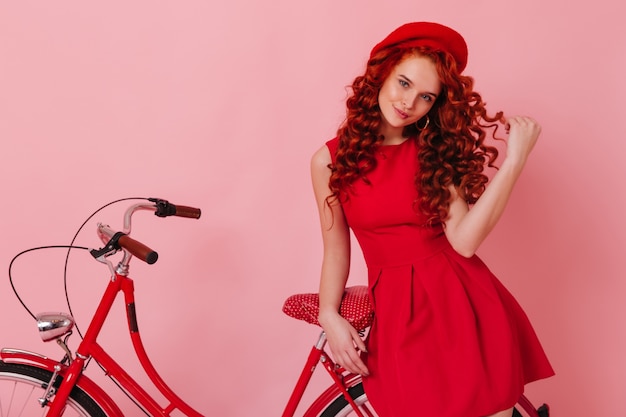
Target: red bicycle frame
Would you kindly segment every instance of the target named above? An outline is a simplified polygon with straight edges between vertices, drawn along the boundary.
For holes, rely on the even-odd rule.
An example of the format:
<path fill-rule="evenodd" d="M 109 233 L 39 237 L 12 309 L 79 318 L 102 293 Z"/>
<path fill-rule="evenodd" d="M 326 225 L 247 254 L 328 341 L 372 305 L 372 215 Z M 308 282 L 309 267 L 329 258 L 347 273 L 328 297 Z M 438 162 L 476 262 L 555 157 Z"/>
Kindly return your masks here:
<path fill-rule="evenodd" d="M 61 365 L 57 362 L 30 352 L 6 349 L 2 353 L 2 359 L 7 362 L 34 364 L 62 376 L 63 380 L 54 398 L 49 404 L 48 417 L 56 417 L 61 416 L 70 392 L 77 383 L 95 399 L 109 415 L 123 417 L 124 415 L 107 394 L 83 374 L 85 363 L 90 357 L 94 359 L 105 369 L 107 374 L 117 381 L 151 416 L 169 416 L 175 409 L 190 417 L 203 417 L 200 413 L 194 410 L 171 390 L 159 375 L 150 361 L 141 340 L 135 313 L 134 288 L 133 279 L 117 274 L 110 281 L 83 340 L 76 351 L 76 356 L 69 366 Z M 161 407 L 97 342 L 97 338 L 115 299 L 119 292 L 123 292 L 126 307 L 127 319 L 133 347 L 141 364 L 152 382 L 169 402 L 165 407 Z"/>
<path fill-rule="evenodd" d="M 146 411 L 155 416 L 160 415 L 167 416 L 177 408 L 187 416 L 202 417 L 200 413 L 194 410 L 172 391 L 158 374 L 148 357 L 140 337 L 135 311 L 134 286 L 132 279 L 122 275 L 117 274 L 110 281 L 83 340 L 76 351 L 76 357 L 66 370 L 63 382 L 59 388 L 48 412 L 49 417 L 60 416 L 68 396 L 81 374 L 86 360 L 90 357 L 94 359 L 106 370 L 107 374 L 117 381 L 143 406 Z M 121 291 L 124 295 L 129 330 L 134 349 L 141 364 L 152 382 L 170 403 L 164 407 L 160 406 L 126 371 L 111 358 L 97 342 L 98 335 L 117 295 Z"/>
<path fill-rule="evenodd" d="M 312 347 L 301 374 L 291 395 L 282 417 L 293 417 L 308 384 L 318 363 L 322 363 L 323 367 L 327 371 L 334 383 L 309 409 L 305 416 L 320 414 L 321 408 L 340 393 L 344 395 L 348 402 L 353 408 L 359 417 L 365 417 L 359 409 L 354 401 L 348 392 L 349 383 L 361 377 L 349 374 L 351 379 L 346 380 L 344 376 L 344 369 L 335 364 L 323 348 L 326 342 L 325 332 L 322 332 L 316 344 Z"/>

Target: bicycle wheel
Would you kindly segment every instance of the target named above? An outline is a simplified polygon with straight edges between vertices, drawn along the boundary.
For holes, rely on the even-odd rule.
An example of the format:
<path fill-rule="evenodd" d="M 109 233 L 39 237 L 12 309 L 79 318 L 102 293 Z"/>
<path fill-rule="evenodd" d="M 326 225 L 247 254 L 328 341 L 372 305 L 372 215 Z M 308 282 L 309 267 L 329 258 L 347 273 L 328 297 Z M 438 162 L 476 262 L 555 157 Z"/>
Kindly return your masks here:
<path fill-rule="evenodd" d="M 550 414 L 548 405 L 542 404 L 539 408 L 535 409 L 525 397 L 522 397 L 516 406 L 514 410 L 513 417 L 549 417 Z"/>
<path fill-rule="evenodd" d="M 337 417 L 356 416 L 356 413 L 352 407 L 340 392 L 337 397 L 320 413 L 320 417 Z M 377 415 L 369 403 L 363 389 L 362 382 L 359 382 L 348 389 L 348 392 L 358 406 L 362 414 L 368 417 L 376 417 Z"/>
<path fill-rule="evenodd" d="M 53 374 L 49 371 L 29 365 L 7 363 L 0 361 L 0 417 L 26 416 L 30 417 L 43 416 L 48 412 L 48 407 L 42 407 L 38 400 L 43 394 Z M 78 387 L 74 387 L 67 402 L 67 406 L 64 413 L 64 417 L 108 417 L 91 396 Z M 59 375 L 53 386 L 58 387 L 63 379 Z"/>
<path fill-rule="evenodd" d="M 338 396 L 320 413 L 319 417 L 340 417 L 353 416 L 357 415 L 355 411 L 342 394 L 338 394 Z M 362 382 L 360 382 L 348 389 L 349 393 L 359 408 L 359 409 L 363 415 L 369 417 L 373 416 L 376 417 L 377 415 L 369 403 L 363 389 Z M 513 417 L 533 417 L 538 414 L 530 414 L 524 410 L 525 409 L 518 404 L 513 411 Z M 542 417 L 544 416 L 548 417 L 547 408 L 544 410 L 546 406 L 542 406 L 538 415 Z"/>

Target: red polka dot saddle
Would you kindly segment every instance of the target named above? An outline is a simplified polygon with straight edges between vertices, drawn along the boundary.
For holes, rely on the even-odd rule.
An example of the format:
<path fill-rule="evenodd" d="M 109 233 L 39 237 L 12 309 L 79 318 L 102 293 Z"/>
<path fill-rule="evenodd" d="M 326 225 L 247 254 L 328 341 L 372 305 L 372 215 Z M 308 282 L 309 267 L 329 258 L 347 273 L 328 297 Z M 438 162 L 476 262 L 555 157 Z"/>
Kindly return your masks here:
<path fill-rule="evenodd" d="M 345 288 L 339 313 L 354 327 L 359 331 L 364 330 L 372 324 L 374 312 L 369 301 L 367 286 L 354 286 Z M 319 312 L 319 293 L 308 293 L 306 294 L 298 294 L 288 297 L 283 306 L 283 312 L 289 316 L 319 326 L 318 316 Z"/>

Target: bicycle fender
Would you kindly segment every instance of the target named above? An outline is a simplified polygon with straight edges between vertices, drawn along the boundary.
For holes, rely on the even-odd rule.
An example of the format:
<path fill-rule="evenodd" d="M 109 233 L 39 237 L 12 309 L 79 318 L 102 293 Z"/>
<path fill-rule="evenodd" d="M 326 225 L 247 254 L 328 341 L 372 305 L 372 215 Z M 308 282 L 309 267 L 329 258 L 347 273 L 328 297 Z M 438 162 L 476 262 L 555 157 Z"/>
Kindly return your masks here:
<path fill-rule="evenodd" d="M 51 372 L 55 372 L 54 368 L 59 362 L 37 353 L 19 349 L 3 348 L 0 352 L 0 358 L 3 362 L 34 366 Z M 81 389 L 91 396 L 109 416 L 113 416 L 124 417 L 123 413 L 106 392 L 88 377 L 82 373 L 75 384 Z M 64 377 L 67 367 L 66 365 L 61 365 L 60 375 Z"/>

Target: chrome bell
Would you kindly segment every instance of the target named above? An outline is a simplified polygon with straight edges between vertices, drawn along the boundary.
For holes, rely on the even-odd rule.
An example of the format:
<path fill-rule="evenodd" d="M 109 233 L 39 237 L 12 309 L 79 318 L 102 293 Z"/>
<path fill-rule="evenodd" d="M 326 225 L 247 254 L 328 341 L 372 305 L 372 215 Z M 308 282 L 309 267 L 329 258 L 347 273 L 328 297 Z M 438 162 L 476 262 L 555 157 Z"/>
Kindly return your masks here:
<path fill-rule="evenodd" d="M 74 325 L 74 320 L 70 315 L 63 313 L 39 313 L 36 317 L 40 336 L 44 342 L 47 342 L 56 339 L 58 339 L 69 333 Z"/>

